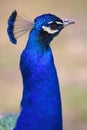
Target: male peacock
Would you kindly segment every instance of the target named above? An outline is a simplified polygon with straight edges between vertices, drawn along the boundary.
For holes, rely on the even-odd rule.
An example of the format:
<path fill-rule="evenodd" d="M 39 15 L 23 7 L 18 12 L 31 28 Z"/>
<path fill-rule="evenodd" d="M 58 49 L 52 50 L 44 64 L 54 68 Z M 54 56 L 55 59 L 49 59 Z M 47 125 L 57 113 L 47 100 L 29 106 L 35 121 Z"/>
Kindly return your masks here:
<path fill-rule="evenodd" d="M 66 26 L 74 23 L 74 20 L 65 20 L 55 16 L 56 15 L 50 14 L 46 14 L 39 16 L 32 23 L 28 18 L 24 18 L 18 15 L 16 11 L 14 11 L 11 15 L 8 21 L 8 34 L 11 42 L 15 44 L 16 44 L 17 40 L 18 37 L 30 30 L 29 37 L 27 44 L 21 56 L 20 65 L 20 67 L 23 79 L 23 95 L 21 103 L 21 111 L 19 116 L 15 127 L 14 130 L 62 130 L 62 116 L 61 99 L 59 85 L 58 79 L 54 63 L 52 52 L 50 47 L 50 43 L 54 37 L 58 35 L 61 30 Z"/>

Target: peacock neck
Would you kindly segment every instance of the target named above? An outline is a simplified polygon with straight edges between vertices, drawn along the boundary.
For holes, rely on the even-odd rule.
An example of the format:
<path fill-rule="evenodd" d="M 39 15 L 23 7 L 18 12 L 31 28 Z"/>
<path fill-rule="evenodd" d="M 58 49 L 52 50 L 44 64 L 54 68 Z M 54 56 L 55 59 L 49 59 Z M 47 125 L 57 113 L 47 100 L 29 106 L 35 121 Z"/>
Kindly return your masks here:
<path fill-rule="evenodd" d="M 33 39 L 31 41 L 31 34 L 26 47 L 23 52 L 21 56 L 20 66 L 23 79 L 23 95 L 21 104 L 22 108 L 22 112 L 24 112 L 26 118 L 28 114 L 31 110 L 37 115 L 38 115 L 37 119 L 41 117 L 38 116 L 42 116 L 43 120 L 50 118 L 56 118 L 56 120 L 54 119 L 57 123 L 55 124 L 59 124 L 59 122 L 61 127 L 62 118 L 61 109 L 61 102 L 59 86 L 57 75 L 54 63 L 52 52 L 50 46 L 46 45 L 44 45 L 39 41 L 38 37 L 37 37 L 33 35 Z M 44 115 L 45 112 L 45 117 Z M 50 120 L 52 119 L 48 119 Z M 59 130 L 61 130 L 60 128 Z"/>
<path fill-rule="evenodd" d="M 31 91 L 36 90 L 36 91 L 40 89 L 43 93 L 44 95 L 46 92 L 42 90 L 45 90 L 49 92 L 51 91 L 50 95 L 50 97 L 53 92 L 56 93 L 54 96 L 55 97 L 59 95 L 59 99 L 60 99 L 59 86 L 57 75 L 54 63 L 52 52 L 50 47 L 48 43 L 45 43 L 41 41 L 42 40 L 38 38 L 39 36 L 38 31 L 37 33 L 33 30 L 34 31 L 30 33 L 30 36 L 26 47 L 23 52 L 21 56 L 21 60 L 20 64 L 23 80 L 24 87 L 23 90 L 23 96 L 22 103 L 25 105 L 23 106 L 27 105 L 24 99 L 26 98 L 24 97 L 30 98 L 25 95 L 27 95 L 31 94 Z M 29 99 L 25 100 L 28 101 L 28 100 Z"/>

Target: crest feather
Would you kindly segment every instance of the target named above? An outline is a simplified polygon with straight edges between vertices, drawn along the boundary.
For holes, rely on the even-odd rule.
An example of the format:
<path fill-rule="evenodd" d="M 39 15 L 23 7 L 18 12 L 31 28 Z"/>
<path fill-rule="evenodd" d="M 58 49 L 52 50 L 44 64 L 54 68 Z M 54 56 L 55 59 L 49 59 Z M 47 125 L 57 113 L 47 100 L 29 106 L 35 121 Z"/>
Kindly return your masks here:
<path fill-rule="evenodd" d="M 18 15 L 16 10 L 14 10 L 9 18 L 8 22 L 8 26 L 7 30 L 9 37 L 10 41 L 15 44 L 17 43 L 17 38 L 23 35 L 31 30 L 34 24 L 34 23 L 29 20 L 29 18 L 26 18 L 28 17 Z"/>

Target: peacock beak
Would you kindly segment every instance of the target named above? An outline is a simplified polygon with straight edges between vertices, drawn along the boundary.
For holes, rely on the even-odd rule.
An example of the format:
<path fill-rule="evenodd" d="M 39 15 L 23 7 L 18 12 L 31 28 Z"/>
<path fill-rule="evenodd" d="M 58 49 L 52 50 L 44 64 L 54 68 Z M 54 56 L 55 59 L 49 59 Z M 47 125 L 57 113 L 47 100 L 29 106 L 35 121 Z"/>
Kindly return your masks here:
<path fill-rule="evenodd" d="M 75 20 L 71 19 L 62 19 L 64 27 L 68 26 L 68 25 L 76 23 L 75 22 Z"/>

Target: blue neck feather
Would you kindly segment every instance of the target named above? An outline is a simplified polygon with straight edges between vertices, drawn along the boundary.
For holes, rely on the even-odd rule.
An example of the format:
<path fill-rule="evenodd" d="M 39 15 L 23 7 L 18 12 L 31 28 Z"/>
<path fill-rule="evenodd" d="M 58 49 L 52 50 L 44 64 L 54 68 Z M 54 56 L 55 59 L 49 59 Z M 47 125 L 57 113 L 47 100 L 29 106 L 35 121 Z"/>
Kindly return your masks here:
<path fill-rule="evenodd" d="M 22 106 L 21 112 L 18 119 L 16 126 L 14 130 L 62 130 L 62 121 L 61 102 L 60 93 L 58 80 L 56 71 L 53 58 L 51 49 L 49 45 L 49 44 L 52 39 L 53 38 L 49 39 L 48 37 L 48 41 L 43 42 L 43 39 L 38 32 L 39 31 L 32 30 L 30 34 L 28 42 L 26 47 L 23 52 L 21 56 L 20 66 L 23 79 L 23 97 L 21 103 L 21 108 Z"/>

